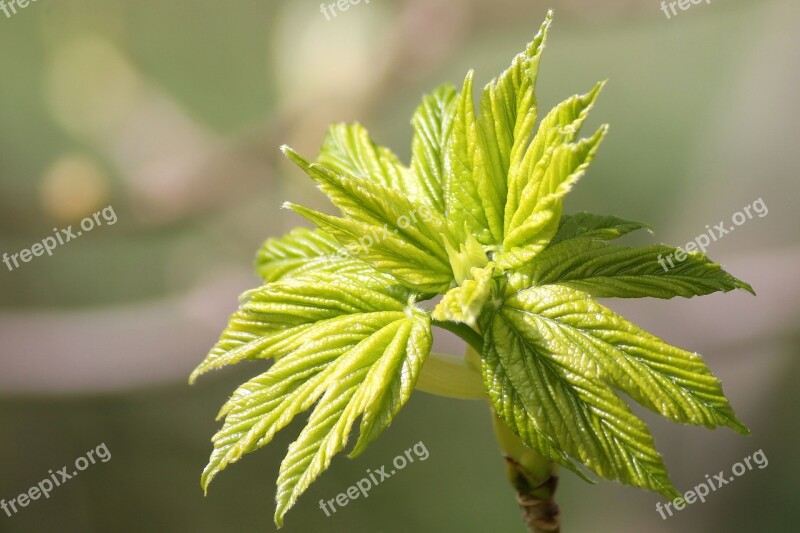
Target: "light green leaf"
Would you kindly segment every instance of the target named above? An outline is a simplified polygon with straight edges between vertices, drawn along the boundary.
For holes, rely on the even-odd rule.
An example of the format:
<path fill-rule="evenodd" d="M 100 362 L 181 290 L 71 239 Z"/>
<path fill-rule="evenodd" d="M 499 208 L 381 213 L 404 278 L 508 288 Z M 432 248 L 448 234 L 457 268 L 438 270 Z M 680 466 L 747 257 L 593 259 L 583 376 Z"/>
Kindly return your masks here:
<path fill-rule="evenodd" d="M 719 291 L 727 292 L 739 288 L 752 292 L 750 285 L 732 276 L 723 270 L 719 264 L 711 262 L 705 255 L 695 252 L 678 256 L 685 258 L 681 263 L 674 259 L 675 268 L 670 268 L 666 258 L 674 258 L 675 254 L 684 254 L 683 250 L 662 245 L 635 248 L 610 244 L 590 238 L 581 237 L 566 240 L 550 246 L 534 258 L 521 272 L 526 277 L 521 286 L 556 284 L 569 286 L 597 297 L 655 297 L 668 299 L 676 296 L 689 297 L 708 294 Z M 519 281 L 513 285 L 520 286 Z"/>
<path fill-rule="evenodd" d="M 499 415 L 528 443 L 563 464 L 565 454 L 578 460 L 603 477 L 658 491 L 670 497 L 675 494 L 646 427 L 611 390 L 613 386 L 636 401 L 671 420 L 710 427 L 727 426 L 743 433 L 748 431 L 737 418 L 723 394 L 721 386 L 699 356 L 672 346 L 644 331 L 594 301 L 588 294 L 564 286 L 552 285 L 527 289 L 510 296 L 501 307 L 485 314 L 480 321 L 486 343 L 484 353 L 484 379 Z M 552 440 L 543 443 L 542 434 Z M 523 413 L 529 420 L 519 420 Z"/>
<path fill-rule="evenodd" d="M 650 226 L 643 223 L 623 219 L 609 215 L 597 215 L 586 212 L 582 212 L 574 215 L 566 215 L 562 216 L 557 232 L 550 242 L 551 246 L 564 240 L 581 237 L 603 240 L 612 240 L 639 229 L 646 229 L 652 233 Z"/>
<path fill-rule="evenodd" d="M 453 288 L 445 294 L 441 302 L 437 305 L 432 314 L 434 320 L 460 322 L 474 326 L 480 313 L 492 294 L 494 267 L 491 265 L 485 268 L 471 268 L 472 279 L 467 279 L 458 287 Z"/>
<path fill-rule="evenodd" d="M 288 276 L 298 277 L 308 273 L 328 272 L 333 273 L 344 270 L 351 272 L 357 269 L 365 271 L 372 270 L 367 264 L 355 258 L 353 253 L 339 244 L 334 238 L 321 231 L 299 227 L 282 237 L 269 239 L 263 243 L 256 256 L 256 270 L 266 283 L 277 281 Z"/>
<path fill-rule="evenodd" d="M 396 156 L 387 148 L 380 146 L 373 142 L 367 131 L 362 125 L 357 123 L 351 124 L 340 123 L 331 126 L 323 142 L 318 161 L 340 174 L 351 176 L 409 193 L 406 185 L 410 178 L 406 174 L 410 171 L 401 164 Z"/>
<path fill-rule="evenodd" d="M 261 320 L 251 314 L 240 310 L 235 313 L 229 318 L 228 325 L 222 333 L 218 341 L 205 358 L 192 372 L 188 383 L 193 384 L 198 377 L 212 370 L 216 369 L 245 360 L 260 358 L 269 344 L 277 341 L 285 327 Z"/>
<path fill-rule="evenodd" d="M 503 245 L 503 253 L 494 258 L 499 267 L 506 269 L 516 268 L 528 262 L 547 245 L 556 233 L 561 215 L 563 198 L 583 174 L 591 161 L 607 131 L 607 126 L 601 126 L 593 136 L 574 143 L 562 144 L 555 148 L 545 164 L 537 165 L 530 180 L 523 190 L 520 199 L 520 203 L 511 220 L 510 231 L 505 237 Z"/>
<path fill-rule="evenodd" d="M 333 456 L 345 447 L 351 429 L 356 419 L 361 416 L 358 439 L 350 456 L 354 457 L 363 451 L 391 422 L 412 392 L 419 372 L 430 350 L 431 342 L 429 316 L 419 311 L 409 311 L 401 317 L 389 318 L 375 331 L 338 357 L 320 386 L 315 388 L 316 393 L 324 392 L 301 434 L 291 445 L 281 465 L 278 481 L 276 523 L 280 528 L 285 514 L 307 488 L 329 465 Z"/>
<path fill-rule="evenodd" d="M 280 358 L 304 344 L 310 329 L 316 323 L 347 314 L 381 311 L 402 311 L 411 297 L 411 293 L 390 276 L 357 266 L 351 269 L 342 269 L 334 276 L 327 272 L 308 273 L 295 278 L 287 278 L 244 293 L 239 310 L 230 317 L 228 326 L 206 358 L 191 374 L 190 383 L 206 372 L 249 359 Z"/>
<path fill-rule="evenodd" d="M 482 181 L 478 183 L 478 191 L 482 198 L 487 221 L 495 243 L 503 243 L 505 206 L 508 190 L 508 177 L 522 162 L 536 119 L 535 85 L 541 53 L 546 41 L 548 30 L 552 20 L 552 11 L 548 13 L 537 35 L 524 51 L 515 57 L 510 67 L 484 87 L 479 106 L 480 113 L 477 119 L 478 148 L 482 151 L 481 160 L 486 169 Z"/>
<path fill-rule="evenodd" d="M 452 84 L 444 84 L 425 96 L 411 119 L 414 132 L 412 144 L 411 170 L 419 189 L 411 195 L 417 198 L 424 199 L 440 212 L 444 212 L 443 188 L 445 172 L 444 164 L 446 144 L 452 128 L 454 111 L 457 99 L 457 94 Z"/>
<path fill-rule="evenodd" d="M 553 152 L 557 147 L 574 141 L 605 82 L 600 82 L 586 95 L 575 95 L 562 102 L 550 111 L 539 125 L 536 134 L 525 152 L 524 157 L 511 170 L 508 181 L 508 195 L 505 207 L 505 234 L 508 235 L 514 228 L 514 217 L 518 210 L 523 192 L 527 188 L 538 189 L 544 185 L 539 181 L 552 156 Z"/>
<path fill-rule="evenodd" d="M 287 205 L 316 224 L 320 228 L 334 237 L 357 257 L 381 272 L 392 272 L 392 275 L 412 288 L 422 292 L 445 292 L 450 286 L 454 278 L 444 242 L 450 232 L 447 222 L 442 215 L 426 205 L 415 203 L 399 192 L 374 183 L 338 174 L 321 164 L 310 164 L 289 149 L 284 147 L 286 154 L 311 176 L 342 212 L 344 218 L 329 216 L 307 208 L 291 204 Z"/>
<path fill-rule="evenodd" d="M 339 275 L 335 280 L 326 280 L 324 276 L 285 279 L 250 293 L 240 312 L 256 317 L 264 324 L 282 328 L 279 335 L 261 339 L 259 357 L 275 357 L 279 360 L 265 373 L 241 386 L 223 407 L 219 415 L 225 417 L 224 427 L 214 436 L 214 450 L 201 480 L 206 489 L 217 473 L 246 454 L 265 445 L 298 414 L 318 403 L 306 428 L 292 447 L 284 461 L 279 479 L 277 522 L 305 489 L 329 464 L 331 456 L 343 448 L 355 419 L 361 417 L 359 438 L 351 455 L 358 454 L 387 427 L 410 395 L 431 345 L 430 316 L 410 306 L 402 289 L 381 286 L 371 277 Z"/>
<path fill-rule="evenodd" d="M 698 355 L 670 345 L 634 325 L 597 302 L 587 293 L 563 286 L 544 286 L 531 288 L 517 293 L 506 301 L 503 307 L 507 317 L 517 325 L 524 325 L 537 331 L 541 346 L 561 346 L 570 353 L 559 354 L 566 358 L 576 356 L 580 359 L 577 363 L 593 368 L 601 379 L 605 379 L 640 403 L 673 421 L 705 426 L 710 428 L 726 426 L 743 433 L 748 431 L 737 418 L 722 391 L 721 385 Z"/>
<path fill-rule="evenodd" d="M 438 256 L 426 252 L 424 247 L 403 239 L 387 228 L 328 215 L 294 204 L 286 205 L 332 235 L 350 251 L 352 255 L 368 263 L 370 267 L 381 272 L 392 272 L 392 276 L 413 290 L 426 294 L 444 292 L 453 284 L 453 274 L 449 263 Z"/>
<path fill-rule="evenodd" d="M 485 250 L 473 235 L 469 233 L 465 233 L 465 239 L 458 245 L 458 249 L 454 248 L 447 239 L 445 245 L 456 284 L 461 285 L 463 281 L 471 276 L 471 270 L 474 268 L 484 268 L 490 262 Z"/>
<path fill-rule="evenodd" d="M 580 364 L 579 358 L 570 359 L 559 354 L 550 354 L 537 344 L 536 335 L 526 328 L 519 330 L 502 311 L 490 314 L 485 323 L 486 346 L 483 369 L 484 379 L 496 412 L 523 441 L 544 455 L 577 472 L 579 468 L 572 457 L 602 477 L 657 491 L 671 499 L 678 495 L 668 477 L 662 458 L 654 449 L 654 443 L 646 427 L 610 389 L 597 378 L 595 368 Z"/>
<path fill-rule="evenodd" d="M 466 228 L 464 235 L 472 235 L 483 245 L 499 244 L 501 242 L 493 238 L 486 215 L 488 198 L 482 196 L 480 190 L 486 187 L 486 170 L 482 162 L 482 152 L 478 146 L 472 93 L 473 89 L 473 71 L 469 71 L 466 77 L 455 107 L 455 115 L 445 153 L 445 184 L 444 197 L 447 216 L 456 229 Z"/>

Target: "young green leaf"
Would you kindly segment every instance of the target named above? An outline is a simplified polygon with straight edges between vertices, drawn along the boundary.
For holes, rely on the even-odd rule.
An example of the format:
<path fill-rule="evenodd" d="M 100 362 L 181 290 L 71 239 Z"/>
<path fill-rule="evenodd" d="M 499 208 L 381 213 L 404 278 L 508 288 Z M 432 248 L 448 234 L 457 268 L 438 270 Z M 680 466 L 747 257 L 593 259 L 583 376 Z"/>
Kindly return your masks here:
<path fill-rule="evenodd" d="M 362 271 L 373 270 L 365 263 L 355 258 L 355 254 L 343 247 L 332 237 L 319 230 L 297 227 L 284 237 L 267 239 L 257 253 L 255 266 L 256 270 L 266 283 L 277 281 L 288 276 L 298 277 L 308 273 L 330 272 L 362 270 Z"/>
<path fill-rule="evenodd" d="M 561 216 L 563 198 L 583 174 L 594 156 L 607 131 L 607 126 L 601 126 L 593 136 L 574 143 L 563 144 L 556 147 L 545 164 L 536 165 L 533 175 L 521 193 L 519 205 L 511 219 L 510 230 L 503 243 L 503 252 L 494 259 L 501 268 L 510 269 L 517 268 L 525 264 L 546 247 L 556 233 Z"/>
<path fill-rule="evenodd" d="M 453 247 L 448 240 L 444 240 L 454 278 L 457 285 L 461 285 L 463 282 L 471 277 L 473 268 L 481 269 L 485 267 L 490 263 L 486 252 L 483 246 L 470 234 L 466 232 L 466 236 L 457 248 Z"/>
<path fill-rule="evenodd" d="M 483 374 L 490 398 L 498 414 L 527 445 L 574 471 L 579 472 L 573 457 L 602 477 L 657 491 L 671 499 L 678 495 L 667 474 L 662 458 L 655 450 L 652 438 L 647 428 L 601 379 L 597 365 L 584 363 L 580 354 L 551 353 L 541 346 L 536 332 L 527 327 L 519 328 L 503 309 L 487 315 L 482 324 L 485 333 L 486 345 L 483 355 Z"/>
<path fill-rule="evenodd" d="M 569 286 L 597 297 L 620 297 L 624 298 L 645 297 L 671 298 L 676 296 L 689 297 L 709 294 L 720 291 L 725 292 L 741 288 L 753 293 L 750 285 L 728 274 L 716 263 L 710 262 L 705 255 L 696 252 L 686 253 L 684 261 L 675 264 L 674 268 L 668 268 L 665 258 L 684 253 L 681 249 L 660 245 L 635 248 L 618 245 L 611 245 L 591 238 L 581 237 L 566 240 L 550 246 L 538 255 L 519 272 L 525 276 L 525 281 L 515 281 L 514 286 L 523 286 L 556 284 Z"/>
<path fill-rule="evenodd" d="M 301 434 L 290 446 L 287 454 L 281 465 L 278 481 L 276 523 L 280 528 L 285 513 L 313 481 L 328 467 L 333 456 L 343 449 L 355 420 L 361 416 L 358 439 L 350 456 L 357 456 L 388 426 L 409 397 L 414 388 L 417 376 L 430 350 L 431 343 L 429 315 L 416 310 L 410 310 L 405 314 L 386 321 L 370 335 L 340 355 L 323 384 L 316 388 L 316 392 L 324 392 Z"/>
<path fill-rule="evenodd" d="M 359 124 L 350 124 L 340 123 L 331 126 L 323 142 L 318 161 L 338 173 L 351 176 L 387 187 L 403 191 L 407 194 L 414 192 L 410 184 L 409 170 L 401 164 L 397 157 L 387 148 L 380 146 L 373 142 L 365 128 Z"/>
<path fill-rule="evenodd" d="M 517 328 L 524 328 L 548 354 L 562 365 L 582 365 L 592 368 L 598 379 L 616 387 L 638 402 L 671 420 L 712 428 L 726 426 L 746 434 L 746 428 L 735 416 L 723 393 L 720 383 L 711 373 L 699 355 L 679 349 L 644 331 L 595 301 L 589 294 L 565 286 L 551 285 L 531 288 L 518 292 L 506 300 L 502 308 L 504 318 Z"/>
<path fill-rule="evenodd" d="M 225 417 L 224 427 L 214 436 L 215 449 L 201 479 L 206 488 L 217 473 L 243 455 L 268 443 L 280 429 L 319 400 L 308 427 L 284 460 L 286 474 L 279 483 L 279 519 L 314 478 L 328 466 L 331 456 L 345 445 L 353 420 L 361 415 L 360 436 L 353 453 L 358 453 L 388 426 L 413 389 L 418 373 L 430 349 L 430 315 L 409 306 L 405 291 L 380 285 L 386 279 L 358 276 L 340 276 L 335 280 L 326 280 L 324 276 L 309 276 L 301 279 L 286 279 L 251 293 L 242 311 L 258 317 L 265 324 L 283 327 L 278 338 L 265 337 L 259 346 L 262 356 L 276 357 L 278 361 L 265 373 L 240 387 L 222 409 L 220 415 Z M 306 453 L 315 446 L 315 460 Z M 315 416 L 325 415 L 317 426 Z M 301 466 L 302 475 L 292 475 Z"/>
<path fill-rule="evenodd" d="M 587 212 L 583 212 L 573 215 L 566 215 L 562 216 L 557 232 L 548 245 L 552 246 L 564 240 L 581 237 L 603 240 L 613 240 L 636 230 L 645 229 L 652 232 L 649 225 L 642 223 L 623 219 L 609 215 L 604 216 L 592 214 Z"/>
<path fill-rule="evenodd" d="M 450 232 L 447 222 L 442 215 L 424 204 L 416 203 L 397 191 L 372 182 L 338 174 L 322 164 L 310 164 L 288 148 L 284 148 L 285 153 L 314 179 L 342 212 L 343 218 L 334 217 L 300 206 L 288 205 L 355 252 L 358 257 L 380 271 L 389 272 L 411 288 L 423 292 L 440 292 L 448 289 L 453 281 L 453 274 L 444 242 Z"/>
<path fill-rule="evenodd" d="M 505 205 L 508 192 L 508 178 L 522 162 L 536 119 L 536 109 L 535 86 L 541 54 L 547 39 L 547 33 L 552 20 L 552 11 L 548 13 L 535 39 L 527 46 L 525 51 L 516 56 L 508 69 L 484 88 L 479 105 L 480 113 L 477 118 L 477 144 L 481 154 L 481 161 L 487 170 L 480 175 L 484 180 L 478 183 L 478 192 L 484 199 L 484 212 L 495 243 L 502 243 L 504 239 L 504 219 Z"/>
<path fill-rule="evenodd" d="M 497 244 L 501 241 L 494 239 L 487 218 L 488 198 L 480 193 L 487 188 L 486 169 L 482 161 L 482 152 L 478 144 L 474 111 L 473 94 L 473 73 L 471 70 L 465 78 L 462 90 L 456 103 L 452 129 L 445 151 L 445 183 L 444 197 L 446 214 L 456 228 L 466 228 L 464 235 L 472 235 L 483 245 Z"/>
<path fill-rule="evenodd" d="M 508 234 L 514 229 L 513 222 L 519 208 L 522 194 L 526 187 L 538 188 L 544 186 L 540 177 L 557 147 L 574 141 L 595 101 L 605 83 L 600 81 L 588 94 L 573 96 L 562 102 L 550 111 L 540 124 L 534 137 L 524 154 L 524 158 L 513 168 L 508 180 L 509 186 L 507 201 L 505 207 L 505 223 L 504 234 Z"/>
<path fill-rule="evenodd" d="M 459 286 L 452 289 L 445 294 L 442 300 L 436 307 L 432 313 L 432 318 L 436 320 L 445 321 L 462 322 L 474 327 L 480 313 L 491 296 L 493 285 L 492 278 L 495 268 L 491 265 L 485 268 L 471 268 L 471 279 L 466 280 Z"/>
<path fill-rule="evenodd" d="M 323 271 L 286 278 L 245 293 L 239 309 L 229 320 L 229 324 L 206 358 L 191 374 L 190 383 L 206 372 L 249 359 L 280 358 L 303 344 L 304 337 L 312 326 L 319 322 L 346 314 L 384 310 L 401 311 L 413 294 L 403 287 L 391 276 L 365 269 L 359 264 L 352 268 L 339 270 L 335 276 Z"/>
<path fill-rule="evenodd" d="M 545 434 L 553 441 L 540 451 L 563 463 L 565 454 L 575 458 L 601 476 L 657 491 L 669 497 L 676 495 L 647 428 L 614 393 L 611 387 L 617 388 L 638 402 L 671 420 L 710 427 L 727 426 L 743 433 L 748 431 L 734 414 L 723 394 L 721 386 L 699 356 L 674 347 L 643 331 L 593 300 L 588 294 L 566 287 L 556 285 L 530 288 L 511 295 L 498 309 L 487 312 L 481 323 L 485 337 L 484 378 L 498 413 L 511 427 L 524 415 L 535 428 L 534 436 Z M 541 446 L 540 442 L 524 432 L 519 435 L 531 446 Z M 512 391 L 516 400 L 511 405 L 506 398 Z"/>
<path fill-rule="evenodd" d="M 440 212 L 444 212 L 443 188 L 445 171 L 444 165 L 446 144 L 451 131 L 457 94 L 452 84 L 444 84 L 425 97 L 412 118 L 413 129 L 411 169 L 419 190 L 411 196 L 423 198 Z"/>

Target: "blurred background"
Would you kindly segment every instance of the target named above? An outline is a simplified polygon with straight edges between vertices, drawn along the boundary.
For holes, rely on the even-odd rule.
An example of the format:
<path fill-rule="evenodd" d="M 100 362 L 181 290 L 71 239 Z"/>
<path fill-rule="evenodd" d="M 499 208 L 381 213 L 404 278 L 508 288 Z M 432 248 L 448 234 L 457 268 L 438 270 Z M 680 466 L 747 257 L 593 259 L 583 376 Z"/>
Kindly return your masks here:
<path fill-rule="evenodd" d="M 712 0 L 666 18 L 657 0 L 419 0 L 362 2 L 327 20 L 316 1 L 39 0 L 9 17 L 0 12 L 0 252 L 15 253 L 111 204 L 119 218 L 11 271 L 0 263 L 0 497 L 9 500 L 102 442 L 113 455 L 9 518 L 0 512 L 2 532 L 254 532 L 271 531 L 277 466 L 300 425 L 289 426 L 271 445 L 222 473 L 205 499 L 199 485 L 219 407 L 238 384 L 264 369 L 262 364 L 243 364 L 187 385 L 187 376 L 216 340 L 242 291 L 259 284 L 251 267 L 255 250 L 266 237 L 279 235 L 303 221 L 280 207 L 285 199 L 328 210 L 327 202 L 298 170 L 285 162 L 277 148 L 285 142 L 306 155 L 315 155 L 329 122 L 359 121 L 407 162 L 411 135 L 409 119 L 422 93 L 445 81 L 459 85 L 469 67 L 477 69 L 476 86 L 490 81 L 533 36 L 549 6 L 557 15 L 540 71 L 538 94 L 543 110 L 602 79 L 610 79 L 586 130 L 608 121 L 612 129 L 592 167 L 567 200 L 565 212 L 589 210 L 651 223 L 656 234 L 629 240 L 682 245 L 761 197 L 768 210 L 710 246 L 708 255 L 753 285 L 759 297 L 740 292 L 688 300 L 612 301 L 609 305 L 668 341 L 703 354 L 753 435 L 676 426 L 643 411 L 679 490 L 685 491 L 761 448 L 770 462 L 664 521 L 654 509 L 659 496 L 606 481 L 594 487 L 565 472 L 558 493 L 566 532 L 791 532 L 800 529 L 800 510 L 791 501 L 798 487 L 800 436 L 796 407 L 800 398 L 800 304 L 797 163 L 800 69 L 800 4 L 793 0 Z M 357 461 L 339 457 L 287 516 L 286 532 L 524 532 L 512 491 L 506 482 L 485 403 L 449 400 L 418 392 L 388 431 Z M 334 496 L 421 440 L 431 454 L 327 519 L 317 502 Z M 442 335 L 438 347 L 458 352 L 458 343 Z"/>

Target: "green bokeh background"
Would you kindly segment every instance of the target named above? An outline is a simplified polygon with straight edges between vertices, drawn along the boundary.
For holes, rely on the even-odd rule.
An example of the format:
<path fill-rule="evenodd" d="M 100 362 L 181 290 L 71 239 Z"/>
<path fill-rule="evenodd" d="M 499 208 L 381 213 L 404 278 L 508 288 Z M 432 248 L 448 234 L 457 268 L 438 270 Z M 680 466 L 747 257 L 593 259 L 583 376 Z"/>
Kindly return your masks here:
<path fill-rule="evenodd" d="M 407 161 L 411 129 L 408 120 L 422 93 L 445 81 L 459 85 L 468 68 L 476 68 L 476 86 L 495 76 L 534 34 L 548 6 L 556 9 L 556 20 L 540 71 L 538 94 L 543 109 L 606 78 L 610 79 L 586 130 L 608 121 L 612 129 L 591 169 L 567 200 L 566 211 L 589 210 L 649 222 L 657 233 L 630 241 L 682 244 L 761 197 L 770 214 L 748 222 L 709 248 L 710 256 L 753 285 L 760 296 L 730 294 L 690 300 L 610 302 L 611 306 L 675 344 L 703 353 L 753 435 L 676 426 L 643 411 L 679 490 L 688 489 L 761 448 L 770 462 L 664 522 L 654 510 L 659 496 L 609 482 L 592 486 L 565 472 L 558 493 L 566 532 L 791 532 L 800 529 L 800 514 L 792 499 L 798 486 L 798 310 L 797 122 L 800 105 L 800 6 L 792 0 L 712 0 L 666 19 L 657 1 L 379 0 L 358 4 L 328 22 L 312 1 L 38 0 L 0 24 L 0 252 L 14 253 L 110 204 L 119 222 L 101 227 L 10 272 L 0 263 L 0 498 L 10 499 L 103 441 L 113 455 L 10 518 L 0 512 L 1 532 L 241 532 L 272 531 L 273 498 L 279 462 L 306 417 L 300 417 L 270 444 L 220 475 L 206 498 L 198 486 L 218 408 L 238 384 L 264 369 L 255 362 L 217 373 L 189 388 L 185 379 L 220 333 L 239 293 L 258 283 L 249 266 L 259 242 L 303 222 L 280 207 L 285 199 L 327 209 L 311 183 L 281 158 L 278 146 L 286 142 L 309 156 L 315 153 L 329 122 L 358 121 Z M 491 430 L 488 409 L 482 402 L 460 402 L 417 393 L 385 434 L 356 461 L 339 456 L 288 515 L 284 532 L 523 532 Z M 316 502 L 329 499 L 421 440 L 430 452 L 428 460 L 415 463 L 327 519 Z M 440 349 L 460 350 L 454 339 L 441 338 Z"/>

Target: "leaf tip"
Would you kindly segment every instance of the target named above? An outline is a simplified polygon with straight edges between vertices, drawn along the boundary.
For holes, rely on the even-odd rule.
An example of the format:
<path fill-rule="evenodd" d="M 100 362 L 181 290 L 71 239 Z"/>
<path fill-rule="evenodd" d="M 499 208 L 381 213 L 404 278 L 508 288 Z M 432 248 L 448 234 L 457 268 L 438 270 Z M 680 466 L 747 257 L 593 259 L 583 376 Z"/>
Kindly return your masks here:
<path fill-rule="evenodd" d="M 596 83 L 592 89 L 582 97 L 583 103 L 587 108 L 587 112 L 593 106 L 599 95 L 605 87 L 608 82 L 608 78 L 600 81 Z"/>
<path fill-rule="evenodd" d="M 676 488 L 670 484 L 668 487 L 663 487 L 663 489 L 658 492 L 670 500 L 673 500 L 677 498 L 681 498 L 684 496 L 679 492 L 678 492 Z"/>
<path fill-rule="evenodd" d="M 756 292 L 750 284 L 741 280 L 737 279 L 737 288 L 743 289 L 744 290 L 754 296 L 757 296 Z"/>
<path fill-rule="evenodd" d="M 276 526 L 277 529 L 282 529 L 284 522 L 283 518 L 286 511 L 282 511 L 279 507 L 274 516 L 274 522 Z"/>
<path fill-rule="evenodd" d="M 207 365 L 208 360 L 205 360 L 192 371 L 188 379 L 189 385 L 194 385 L 198 378 L 206 373 L 210 369 Z"/>
<path fill-rule="evenodd" d="M 464 87 L 467 87 L 472 88 L 475 73 L 475 69 L 469 69 L 465 77 L 464 83 Z"/>
<path fill-rule="evenodd" d="M 552 23 L 554 16 L 554 9 L 549 8 L 546 13 L 545 17 L 542 23 L 541 23 L 539 32 L 536 37 L 542 36 L 546 33 Z"/>
<path fill-rule="evenodd" d="M 552 23 L 554 15 L 553 9 L 548 9 L 544 19 L 541 24 L 538 31 L 533 40 L 528 46 L 525 53 L 528 57 L 530 59 L 534 60 L 534 62 L 538 63 L 538 58 L 546 44 L 548 31 Z"/>
<path fill-rule="evenodd" d="M 734 415 L 730 420 L 730 424 L 727 424 L 731 429 L 738 433 L 742 435 L 749 435 L 753 432 L 742 422 Z"/>
<path fill-rule="evenodd" d="M 210 484 L 214 477 L 215 473 L 210 471 L 207 466 L 201 475 L 200 484 L 204 497 L 207 497 Z"/>
<path fill-rule="evenodd" d="M 289 159 L 300 167 L 307 172 L 311 165 L 308 161 L 301 156 L 295 151 L 287 145 L 283 144 L 280 148 L 281 152 Z"/>

